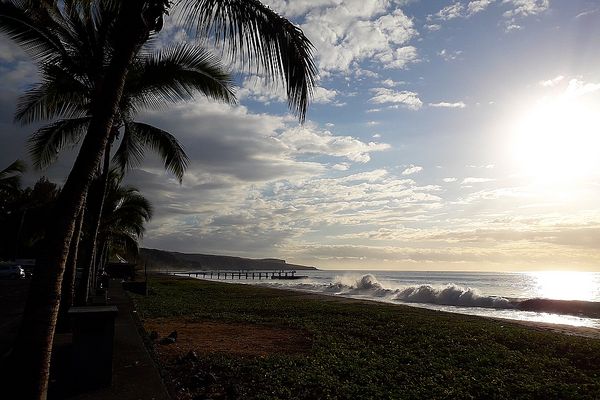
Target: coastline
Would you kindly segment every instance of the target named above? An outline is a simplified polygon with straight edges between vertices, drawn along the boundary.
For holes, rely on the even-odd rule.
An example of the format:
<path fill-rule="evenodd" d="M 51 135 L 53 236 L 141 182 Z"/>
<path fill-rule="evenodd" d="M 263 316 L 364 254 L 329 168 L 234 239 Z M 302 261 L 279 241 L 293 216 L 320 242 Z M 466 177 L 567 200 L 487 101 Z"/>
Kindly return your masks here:
<path fill-rule="evenodd" d="M 545 322 L 514 319 L 466 314 L 455 312 L 433 310 L 434 311 L 451 315 L 467 315 L 478 318 L 482 318 L 509 324 L 514 324 L 537 330 L 596 339 L 600 339 L 600 329 L 589 327 Z M 250 283 L 231 281 L 222 281 L 198 278 L 179 276 L 175 277 L 183 279 L 200 280 L 210 282 L 223 282 L 227 284 L 234 284 L 262 287 L 267 287 L 273 290 L 280 290 L 286 292 L 301 293 L 305 295 L 309 298 L 324 300 L 336 299 L 344 303 L 364 302 L 368 304 L 387 304 L 392 306 L 418 308 L 431 310 L 431 309 L 422 307 L 408 303 L 399 303 L 395 302 L 379 301 L 375 299 L 365 299 L 329 293 L 317 293 L 291 288 L 272 287 L 257 285 L 253 285 Z M 553 300 L 541 300 L 542 304 L 547 305 L 549 309 L 553 309 L 555 303 L 560 305 L 569 304 L 574 304 L 575 307 L 579 307 L 579 302 L 575 301 Z M 537 299 L 525 300 L 510 299 L 517 304 L 530 301 L 534 301 Z M 541 308 L 533 311 L 544 312 Z M 564 313 L 568 315 L 574 314 Z"/>
<path fill-rule="evenodd" d="M 600 340 L 585 329 L 522 323 L 373 301 L 289 290 L 162 275 L 150 277 L 148 296 L 133 295 L 138 314 L 149 338 L 149 345 L 156 352 L 173 399 L 214 398 L 308 399 L 325 398 L 494 398 L 503 399 L 524 398 L 600 399 L 598 370 L 600 363 Z M 177 340 L 166 340 L 174 335 Z"/>

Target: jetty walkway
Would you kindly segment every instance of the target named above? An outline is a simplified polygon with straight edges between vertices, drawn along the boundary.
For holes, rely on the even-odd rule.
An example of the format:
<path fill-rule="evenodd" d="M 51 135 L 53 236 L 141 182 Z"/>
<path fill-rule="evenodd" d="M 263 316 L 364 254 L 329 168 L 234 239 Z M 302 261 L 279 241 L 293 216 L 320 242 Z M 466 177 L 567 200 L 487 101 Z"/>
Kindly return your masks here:
<path fill-rule="evenodd" d="M 306 278 L 308 276 L 296 275 L 297 271 L 295 270 L 238 270 L 234 271 L 230 270 L 201 270 L 199 271 L 174 271 L 168 272 L 169 275 L 184 276 L 208 279 L 221 279 L 256 280 L 268 279 L 289 280 L 293 280 Z"/>

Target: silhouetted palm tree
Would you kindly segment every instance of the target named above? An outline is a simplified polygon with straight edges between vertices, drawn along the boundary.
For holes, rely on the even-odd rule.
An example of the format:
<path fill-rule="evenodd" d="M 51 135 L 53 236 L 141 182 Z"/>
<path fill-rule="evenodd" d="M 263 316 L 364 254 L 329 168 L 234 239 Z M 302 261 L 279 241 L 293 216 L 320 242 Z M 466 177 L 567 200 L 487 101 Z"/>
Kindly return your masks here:
<path fill-rule="evenodd" d="M 143 55 L 131 67 L 113 126 L 112 134 L 108 141 L 103 164 L 104 188 L 109 168 L 110 146 L 122 134 L 122 139 L 114 158 L 115 163 L 124 171 L 141 162 L 145 149 L 154 150 L 162 159 L 166 169 L 170 171 L 181 181 L 189 159 L 178 141 L 173 135 L 154 126 L 135 121 L 134 117 L 141 109 L 149 107 L 163 107 L 170 102 L 191 99 L 197 92 L 218 101 L 232 102 L 234 97 L 229 76 L 222 66 L 203 47 L 181 44 Z M 44 81 L 28 91 L 21 99 L 17 107 L 16 119 L 24 124 L 47 117 L 59 115 L 61 110 L 68 110 L 65 117 L 38 130 L 30 139 L 30 152 L 36 166 L 43 168 L 56 159 L 63 148 L 78 143 L 85 134 L 92 116 L 83 114 L 94 101 L 88 95 L 94 92 L 93 84 L 98 80 L 92 75 L 96 70 L 86 71 L 87 58 L 83 66 L 65 62 L 62 69 L 45 69 L 42 76 Z M 95 260 L 97 228 L 92 224 L 91 240 L 87 242 L 93 247 L 86 252 L 85 267 L 81 281 L 87 289 L 95 276 L 92 266 Z M 70 254 L 65 277 L 66 286 L 63 290 L 63 298 L 70 302 L 75 271 L 73 264 L 77 259 L 75 254 Z M 102 209 L 102 202 L 92 201 L 87 205 L 95 205 L 86 211 L 98 223 Z M 95 37 L 90 40 L 82 41 L 85 45 L 80 52 L 89 52 L 88 46 L 104 46 L 100 38 Z M 79 303 L 85 303 L 88 296 L 87 290 L 80 292 Z M 78 251 L 78 241 L 70 245 L 70 253 Z M 61 91 L 61 87 L 68 87 L 69 91 Z M 80 237 L 76 228 L 74 237 Z M 103 200 L 104 189 L 99 194 Z M 78 36 L 87 35 L 85 31 Z"/>
<path fill-rule="evenodd" d="M 230 103 L 235 100 L 229 75 L 214 57 L 201 47 L 187 44 L 182 44 L 142 55 L 131 67 L 113 124 L 110 143 L 122 134 L 122 139 L 114 160 L 124 171 L 141 162 L 146 149 L 155 151 L 162 159 L 166 168 L 181 181 L 189 159 L 178 142 L 172 134 L 153 126 L 135 121 L 135 116 L 140 110 L 148 108 L 163 108 L 173 102 L 192 99 L 198 93 L 212 99 Z M 37 85 L 22 96 L 18 104 L 15 120 L 24 124 L 57 117 L 62 117 L 34 133 L 30 139 L 30 153 L 36 167 L 45 168 L 56 159 L 63 148 L 79 143 L 87 131 L 91 118 L 91 106 L 94 100 L 90 96 L 94 91 L 95 77 L 82 66 L 77 66 L 77 70 L 69 74 L 67 65 L 59 69 L 47 67 L 42 73 L 44 82 Z"/>
<path fill-rule="evenodd" d="M 151 219 L 153 211 L 150 202 L 140 194 L 137 188 L 129 186 L 122 186 L 122 176 L 115 171 L 109 175 L 105 204 L 99 226 L 99 233 L 98 237 L 100 253 L 105 254 L 104 261 L 108 258 L 111 249 L 135 256 L 138 254 L 138 241 L 143 235 L 145 229 L 144 225 Z"/>
<path fill-rule="evenodd" d="M 129 0 L 125 1 L 108 1 L 116 10 L 113 28 L 113 51 L 107 55 L 108 62 L 102 65 L 100 84 L 96 85 L 92 98 L 89 126 L 73 168 L 62 190 L 50 224 L 54 234 L 47 236 L 47 251 L 40 261 L 44 266 L 34 275 L 20 333 L 14 348 L 13 359 L 17 376 L 30 397 L 46 398 L 50 356 L 63 274 L 77 215 L 84 201 L 87 189 L 101 161 L 109 139 L 129 69 L 151 35 L 155 35 L 161 30 L 163 18 L 171 8 L 168 0 Z M 174 4 L 189 26 L 199 34 L 211 36 L 216 42 L 226 44 L 223 51 L 247 64 L 258 65 L 268 77 L 284 81 L 290 107 L 303 121 L 317 73 L 311 57 L 312 46 L 301 30 L 257 0 L 180 0 Z M 61 31 L 50 22 L 55 14 L 62 12 L 74 13 L 99 2 L 66 0 L 58 1 L 6 0 L 0 4 L 0 29 L 45 64 L 52 65 L 61 54 L 68 53 L 69 49 L 63 42 L 54 40 L 56 32 Z M 97 29 L 91 23 L 89 29 Z"/>
<path fill-rule="evenodd" d="M 26 171 L 26 167 L 24 162 L 20 160 L 16 160 L 3 170 L 0 170 L 0 195 L 7 195 L 13 193 L 19 189 L 20 185 L 21 174 Z"/>

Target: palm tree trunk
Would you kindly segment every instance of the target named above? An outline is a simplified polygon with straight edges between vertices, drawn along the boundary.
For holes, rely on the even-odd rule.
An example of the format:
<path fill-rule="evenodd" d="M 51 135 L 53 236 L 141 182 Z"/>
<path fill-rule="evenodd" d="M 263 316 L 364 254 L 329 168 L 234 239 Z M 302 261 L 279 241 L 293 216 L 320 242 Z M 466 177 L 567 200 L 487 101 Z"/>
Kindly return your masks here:
<path fill-rule="evenodd" d="M 109 251 L 108 244 L 106 240 L 101 241 L 102 245 L 100 247 L 100 256 L 98 262 L 96 266 L 97 269 L 105 269 L 107 265 L 109 256 Z"/>
<path fill-rule="evenodd" d="M 117 23 L 121 39 L 117 44 L 117 48 L 92 105 L 92 118 L 86 135 L 72 170 L 60 194 L 48 225 L 43 256 L 38 258 L 23 316 L 21 327 L 9 361 L 13 375 L 10 382 L 15 385 L 11 393 L 19 393 L 21 398 L 46 400 L 47 396 L 51 354 L 60 300 L 62 282 L 68 253 L 77 215 L 81 207 L 94 172 L 100 163 L 107 142 L 123 89 L 128 68 L 148 34 L 147 28 L 140 17 L 145 0 L 129 0 L 121 3 L 121 9 Z"/>
<path fill-rule="evenodd" d="M 104 154 L 103 169 L 100 182 L 100 186 L 99 201 L 94 203 L 94 208 L 89 210 L 92 216 L 92 219 L 90 224 L 91 232 L 89 239 L 90 248 L 86 261 L 80 287 L 80 296 L 78 300 L 78 304 L 85 304 L 89 299 L 90 291 L 95 288 L 96 268 L 97 242 L 99 228 L 103 209 L 104 201 L 107 191 L 108 181 L 108 177 L 110 169 L 110 151 L 112 144 L 117 132 L 117 128 L 113 127 L 111 130 L 111 134 L 105 148 Z"/>
<path fill-rule="evenodd" d="M 68 310 L 74 303 L 76 273 L 79 248 L 79 245 L 85 212 L 85 206 L 86 202 L 85 201 L 79 212 L 74 233 L 70 245 L 65 272 L 64 283 L 62 287 L 62 296 L 59 309 L 59 320 L 66 321 Z"/>

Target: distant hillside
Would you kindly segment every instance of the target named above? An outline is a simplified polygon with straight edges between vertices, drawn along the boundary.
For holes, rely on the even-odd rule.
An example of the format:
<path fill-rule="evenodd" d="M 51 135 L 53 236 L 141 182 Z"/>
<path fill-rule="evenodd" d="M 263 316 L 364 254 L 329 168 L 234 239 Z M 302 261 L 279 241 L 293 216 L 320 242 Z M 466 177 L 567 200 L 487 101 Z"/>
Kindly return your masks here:
<path fill-rule="evenodd" d="M 287 264 L 285 260 L 268 258 L 269 259 L 252 259 L 237 257 L 200 254 L 191 254 L 152 249 L 140 248 L 140 263 L 147 263 L 148 270 L 155 270 L 168 268 L 175 270 L 214 270 L 218 269 L 225 270 L 315 270 L 317 269 L 314 267 L 291 264 Z"/>

